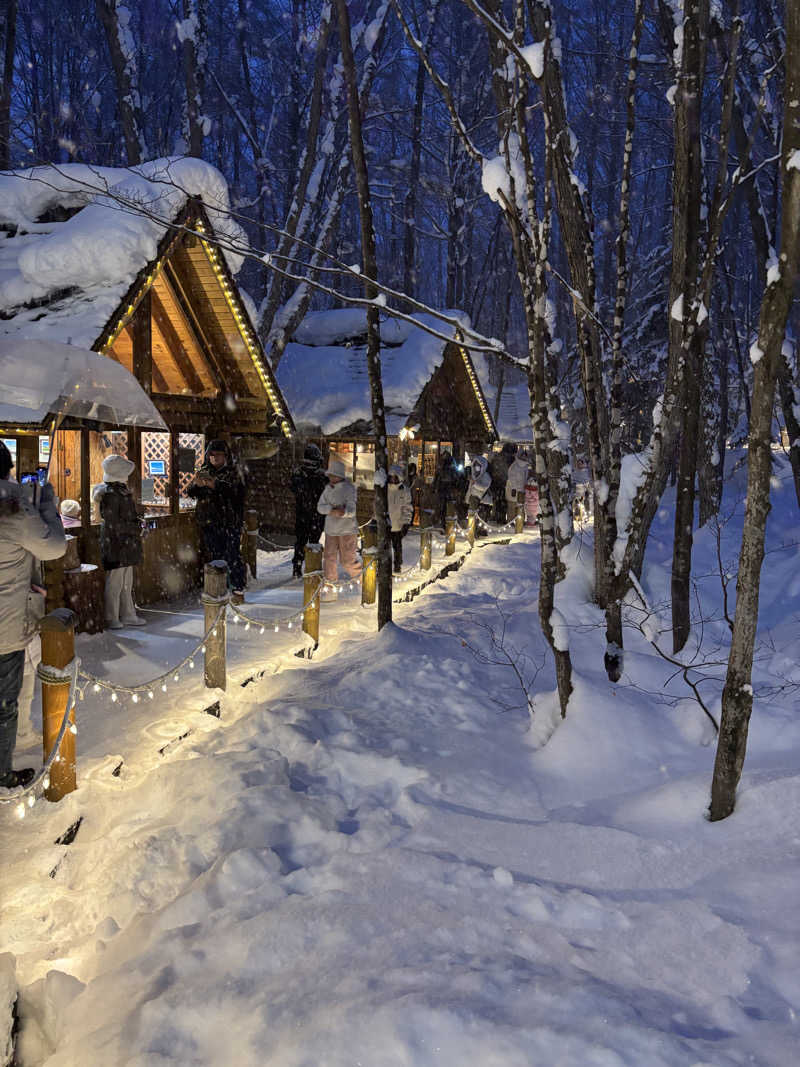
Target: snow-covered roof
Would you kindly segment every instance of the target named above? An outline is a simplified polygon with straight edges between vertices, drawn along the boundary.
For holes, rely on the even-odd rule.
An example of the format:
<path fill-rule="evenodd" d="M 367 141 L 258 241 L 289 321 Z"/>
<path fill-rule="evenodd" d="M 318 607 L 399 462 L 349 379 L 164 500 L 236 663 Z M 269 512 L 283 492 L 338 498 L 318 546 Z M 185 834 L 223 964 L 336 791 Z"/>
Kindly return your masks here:
<path fill-rule="evenodd" d="M 0 229 L 0 278 L 0 334 L 61 341 L 92 348 L 141 270 L 156 258 L 159 242 L 191 197 L 200 199 L 216 232 L 244 244 L 243 231 L 228 217 L 229 202 L 227 184 L 217 169 L 201 160 L 185 157 L 151 161 L 133 168 L 105 168 L 82 164 L 44 166 L 0 175 Z M 228 266 L 236 274 L 242 258 L 228 255 Z"/>
<path fill-rule="evenodd" d="M 360 421 L 371 422 L 370 394 L 366 358 L 366 309 L 361 307 L 309 313 L 295 332 L 294 341 L 287 345 L 276 372 L 279 385 L 296 423 L 319 427 L 324 434 L 333 434 Z M 413 411 L 423 389 L 442 362 L 447 342 L 406 321 L 387 318 L 380 323 L 382 379 L 388 434 L 397 434 Z M 416 313 L 413 318 L 451 337 L 454 328 L 426 313 Z M 467 321 L 461 313 L 448 310 L 447 315 Z"/>
<path fill-rule="evenodd" d="M 489 410 L 494 416 L 498 434 L 502 441 L 531 442 L 533 438 L 530 417 L 530 402 L 527 381 L 524 371 L 508 366 L 504 368 L 501 386 L 499 375 L 490 370 L 489 360 L 483 353 L 473 352 L 472 358 Z M 497 402 L 498 391 L 500 391 L 499 409 Z"/>

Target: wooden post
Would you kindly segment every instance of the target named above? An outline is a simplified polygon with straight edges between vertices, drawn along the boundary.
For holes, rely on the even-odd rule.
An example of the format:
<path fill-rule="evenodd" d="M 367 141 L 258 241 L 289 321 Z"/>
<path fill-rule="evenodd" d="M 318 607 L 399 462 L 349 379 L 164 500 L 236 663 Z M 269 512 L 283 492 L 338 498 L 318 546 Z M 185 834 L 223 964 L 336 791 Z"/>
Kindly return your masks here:
<path fill-rule="evenodd" d="M 525 512 L 524 503 L 519 502 L 516 506 L 515 523 L 515 534 L 522 534 L 524 529 L 525 517 Z"/>
<path fill-rule="evenodd" d="M 362 605 L 371 604 L 375 603 L 376 598 L 377 578 L 377 562 L 378 552 L 377 547 L 370 547 L 364 549 L 362 553 L 363 567 L 362 586 Z"/>
<path fill-rule="evenodd" d="M 319 643 L 320 605 L 320 597 L 315 595 L 322 583 L 322 546 L 318 544 L 308 544 L 305 548 L 303 603 L 306 605 L 302 624 L 303 631 L 313 639 L 316 647 Z"/>
<path fill-rule="evenodd" d="M 476 517 L 475 512 L 471 510 L 468 515 L 467 539 L 471 549 L 474 548 L 476 533 Z"/>
<path fill-rule="evenodd" d="M 420 569 L 427 570 L 431 568 L 432 542 L 432 531 L 431 527 L 432 519 L 432 512 L 426 509 L 422 511 L 421 518 L 422 527 L 420 534 Z"/>
<path fill-rule="evenodd" d="M 65 567 L 64 556 L 54 559 L 44 561 L 42 565 L 43 578 L 46 591 L 46 611 L 51 612 L 64 607 L 64 573 Z"/>
<path fill-rule="evenodd" d="M 222 605 L 228 603 L 228 564 L 218 559 L 206 564 L 204 570 L 204 591 L 201 598 L 205 611 L 205 632 L 209 631 Z M 206 638 L 204 677 L 206 687 L 226 690 L 226 617 L 224 612 L 217 621 L 213 631 Z"/>
<path fill-rule="evenodd" d="M 377 524 L 376 520 L 372 519 L 362 528 L 362 550 L 377 547 Z"/>
<path fill-rule="evenodd" d="M 248 509 L 245 514 L 246 561 L 253 579 L 257 578 L 257 557 L 259 526 L 259 519 L 257 509 Z"/>
<path fill-rule="evenodd" d="M 74 657 L 75 614 L 67 608 L 59 608 L 43 618 L 40 624 L 42 659 L 39 674 L 42 684 L 43 730 L 43 750 L 45 759 L 55 743 L 66 709 L 70 688 L 70 679 L 53 678 L 54 670 L 62 671 L 69 666 Z M 44 794 L 47 799 L 54 802 L 76 789 L 76 749 L 75 734 L 68 728 L 62 739 L 58 754 L 49 771 L 50 783 Z M 74 725 L 74 705 L 70 712 L 70 726 Z"/>
<path fill-rule="evenodd" d="M 448 501 L 446 506 L 445 529 L 446 539 L 445 554 L 448 556 L 455 554 L 456 540 L 456 522 L 455 505 L 453 501 Z"/>

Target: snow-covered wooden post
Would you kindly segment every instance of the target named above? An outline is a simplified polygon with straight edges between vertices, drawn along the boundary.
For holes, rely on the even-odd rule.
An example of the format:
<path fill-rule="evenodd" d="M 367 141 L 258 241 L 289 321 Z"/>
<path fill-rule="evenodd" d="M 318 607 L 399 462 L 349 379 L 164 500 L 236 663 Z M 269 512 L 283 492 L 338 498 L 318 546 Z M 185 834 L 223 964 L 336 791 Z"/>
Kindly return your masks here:
<path fill-rule="evenodd" d="M 206 632 L 204 674 L 205 687 L 226 690 L 226 616 L 224 611 L 217 619 L 220 608 L 228 603 L 228 564 L 221 560 L 215 560 L 205 565 L 204 574 L 204 589 L 201 599 L 204 606 Z"/>
<path fill-rule="evenodd" d="M 318 544 L 307 544 L 305 550 L 304 584 L 303 599 L 305 607 L 302 624 L 303 631 L 313 639 L 316 648 L 319 642 L 320 604 L 320 598 L 317 594 L 322 581 L 322 546 Z"/>
<path fill-rule="evenodd" d="M 420 570 L 429 570 L 431 566 L 432 544 L 431 514 L 430 510 L 422 510 L 421 519 L 422 526 L 420 534 Z"/>
<path fill-rule="evenodd" d="M 448 556 L 455 554 L 456 540 L 456 522 L 455 505 L 453 501 L 448 501 L 446 506 L 445 527 L 446 540 L 445 553 Z"/>
<path fill-rule="evenodd" d="M 471 550 L 474 547 L 476 532 L 476 517 L 475 512 L 471 510 L 468 515 L 467 532 L 467 539 Z"/>
<path fill-rule="evenodd" d="M 245 539 L 246 561 L 253 579 L 257 578 L 257 556 L 259 529 L 259 521 L 257 509 L 248 509 L 245 513 Z"/>
<path fill-rule="evenodd" d="M 363 549 L 362 555 L 362 605 L 368 605 L 376 602 L 378 550 L 376 546 Z"/>
<path fill-rule="evenodd" d="M 525 519 L 525 510 L 524 503 L 519 502 L 516 506 L 515 519 L 515 534 L 522 534 L 524 529 Z"/>
<path fill-rule="evenodd" d="M 373 518 L 362 527 L 362 550 L 377 547 L 377 523 Z"/>
<path fill-rule="evenodd" d="M 70 677 L 64 673 L 74 659 L 75 614 L 67 608 L 59 608 L 44 617 L 40 624 L 42 661 L 37 671 L 42 682 L 43 736 L 43 750 L 45 760 L 54 745 L 66 711 L 70 690 Z M 58 754 L 50 769 L 50 783 L 44 794 L 48 800 L 55 802 L 76 789 L 76 748 L 75 735 L 71 729 L 67 729 L 62 739 Z M 70 726 L 74 726 L 74 705 L 70 712 Z"/>

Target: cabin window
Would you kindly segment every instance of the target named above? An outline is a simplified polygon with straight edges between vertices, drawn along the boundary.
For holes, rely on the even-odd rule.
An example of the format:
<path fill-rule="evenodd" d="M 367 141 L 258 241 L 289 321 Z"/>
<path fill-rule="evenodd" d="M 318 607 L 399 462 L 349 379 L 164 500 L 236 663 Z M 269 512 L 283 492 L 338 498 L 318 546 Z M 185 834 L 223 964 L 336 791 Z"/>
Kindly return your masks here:
<path fill-rule="evenodd" d="M 343 462 L 349 478 L 354 479 L 355 475 L 354 461 L 355 457 L 355 446 L 353 442 L 331 441 L 329 447 L 331 456 L 336 458 Z"/>
<path fill-rule="evenodd" d="M 375 457 L 375 446 L 371 443 L 356 444 L 355 457 L 355 482 L 358 487 L 370 489 L 374 489 Z"/>
<path fill-rule="evenodd" d="M 179 510 L 187 510 L 195 507 L 196 501 L 187 495 L 187 491 L 204 459 L 205 445 L 205 438 L 203 434 L 189 433 L 179 433 L 178 438 L 178 451 L 177 455 L 178 465 Z"/>
<path fill-rule="evenodd" d="M 422 474 L 426 482 L 432 483 L 436 472 L 438 461 L 438 442 L 431 442 L 424 442 Z"/>
<path fill-rule="evenodd" d="M 169 508 L 172 477 L 171 434 L 167 432 L 158 432 L 146 431 L 141 433 L 141 500 L 147 514 L 157 514 Z"/>

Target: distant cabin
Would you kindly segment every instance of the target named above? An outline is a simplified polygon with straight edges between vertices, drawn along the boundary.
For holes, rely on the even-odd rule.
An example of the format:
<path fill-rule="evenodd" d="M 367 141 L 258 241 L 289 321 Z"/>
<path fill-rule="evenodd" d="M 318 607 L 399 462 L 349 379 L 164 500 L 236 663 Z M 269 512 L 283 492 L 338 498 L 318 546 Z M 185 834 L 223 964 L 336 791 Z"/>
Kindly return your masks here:
<path fill-rule="evenodd" d="M 233 279 L 241 264 L 240 255 L 220 249 L 213 238 L 232 239 L 241 248 L 245 237 L 229 213 L 227 186 L 219 171 L 198 159 L 152 161 L 132 170 L 68 164 L 0 175 L 0 334 L 6 338 L 55 340 L 99 351 L 126 367 L 146 390 L 169 427 L 169 433 L 125 429 L 108 424 L 66 422 L 56 436 L 50 470 L 58 496 L 78 499 L 82 506 L 81 551 L 83 562 L 98 562 L 98 526 L 92 515 L 91 488 L 102 480 L 102 458 L 113 452 L 124 453 L 137 464 L 131 483 L 147 520 L 144 563 L 137 570 L 137 595 L 141 604 L 183 593 L 197 585 L 199 559 L 192 500 L 185 494 L 210 437 L 224 437 L 246 464 L 253 500 L 270 507 L 263 476 L 272 454 L 293 437 L 294 424 L 255 331 L 246 299 Z M 4 426 L 0 433 L 16 456 L 18 472 L 33 471 L 48 460 L 46 427 Z"/>
<path fill-rule="evenodd" d="M 381 362 L 389 463 L 413 464 L 430 486 L 446 449 L 461 463 L 466 455 L 484 452 L 498 435 L 469 351 L 456 341 L 454 327 L 421 312 L 412 323 L 386 317 L 381 323 Z M 374 505 L 375 441 L 366 358 L 366 314 L 363 307 L 309 313 L 299 326 L 276 368 L 277 381 L 293 414 L 300 436 L 321 445 L 323 452 L 341 458 L 359 489 L 359 522 L 370 519 Z M 446 335 L 450 340 L 432 335 L 424 326 Z"/>

